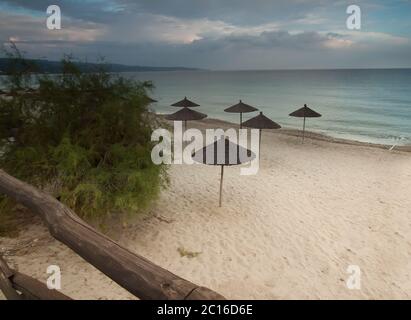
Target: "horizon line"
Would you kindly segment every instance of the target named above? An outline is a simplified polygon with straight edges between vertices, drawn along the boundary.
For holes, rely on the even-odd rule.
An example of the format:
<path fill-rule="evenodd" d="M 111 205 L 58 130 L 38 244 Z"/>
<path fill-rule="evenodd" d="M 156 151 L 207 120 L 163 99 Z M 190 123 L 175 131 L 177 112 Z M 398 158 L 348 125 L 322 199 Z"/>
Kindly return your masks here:
<path fill-rule="evenodd" d="M 407 67 L 345 67 L 337 68 L 339 67 L 325 68 L 285 68 L 265 69 L 261 69 L 259 68 L 255 69 L 249 68 L 251 69 L 207 69 L 195 68 L 199 70 L 210 71 L 324 71 L 347 70 L 398 70 L 411 69 L 411 66 Z"/>
<path fill-rule="evenodd" d="M 224 72 L 241 72 L 252 71 L 256 72 L 281 71 L 327 71 L 350 70 L 406 70 L 411 69 L 411 66 L 401 67 L 337 67 L 313 68 L 309 67 L 299 68 L 265 68 L 267 69 L 259 68 L 231 69 L 219 69 L 190 66 L 159 66 L 136 64 L 132 64 L 117 62 L 109 62 L 108 60 L 103 62 L 83 61 L 79 59 L 74 59 L 73 62 L 75 63 L 88 64 L 98 64 L 117 65 L 127 67 L 135 67 L 148 68 L 159 69 L 163 68 L 168 69 L 182 69 L 180 70 L 164 70 L 160 72 L 189 71 L 201 71 Z M 37 57 L 26 57 L 26 59 L 31 60 L 43 61 L 52 62 L 61 62 L 62 59 L 50 59 L 43 57 L 35 58 Z M 132 71 L 135 72 L 158 72 L 160 71 Z M 7 59 L 7 57 L 1 57 Z"/>

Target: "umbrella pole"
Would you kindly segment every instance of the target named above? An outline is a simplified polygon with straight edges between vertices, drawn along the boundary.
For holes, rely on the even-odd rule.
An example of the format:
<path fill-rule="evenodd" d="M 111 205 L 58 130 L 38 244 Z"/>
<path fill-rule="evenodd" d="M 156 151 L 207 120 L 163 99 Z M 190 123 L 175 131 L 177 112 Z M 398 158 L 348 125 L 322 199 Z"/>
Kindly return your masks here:
<path fill-rule="evenodd" d="M 259 129 L 259 161 L 261 160 L 260 155 L 261 157 L 261 140 L 262 136 L 261 138 L 262 133 L 262 129 Z"/>
<path fill-rule="evenodd" d="M 242 129 L 242 112 L 240 112 L 240 129 Z"/>
<path fill-rule="evenodd" d="M 224 165 L 221 165 L 221 171 L 220 186 L 219 201 L 219 207 L 223 206 L 222 205 L 222 191 L 223 179 L 224 169 Z"/>
<path fill-rule="evenodd" d="M 305 134 L 305 129 L 306 121 L 306 117 L 304 117 L 303 126 L 303 139 L 302 140 L 304 144 Z"/>
<path fill-rule="evenodd" d="M 187 128 L 187 120 L 184 120 L 183 123 L 183 147 L 185 147 L 186 140 L 185 142 L 184 138 L 184 134 Z"/>

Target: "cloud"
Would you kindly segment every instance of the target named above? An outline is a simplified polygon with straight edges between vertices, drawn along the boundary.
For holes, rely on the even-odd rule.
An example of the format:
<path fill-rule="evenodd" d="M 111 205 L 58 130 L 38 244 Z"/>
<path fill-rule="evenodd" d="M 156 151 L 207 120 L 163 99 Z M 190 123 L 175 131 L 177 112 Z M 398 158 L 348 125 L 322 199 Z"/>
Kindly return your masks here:
<path fill-rule="evenodd" d="M 171 66 L 176 65 L 209 68 L 237 69 L 252 68 L 301 68 L 387 66 L 410 66 L 410 36 L 396 34 L 391 26 L 390 34 L 376 27 L 375 18 L 371 24 L 369 16 L 376 10 L 382 10 L 383 2 L 370 6 L 366 0 L 357 1 L 365 10 L 364 31 L 350 31 L 345 28 L 346 6 L 350 1 L 296 0 L 283 1 L 263 0 L 210 0 L 206 1 L 172 0 L 93 0 L 53 1 L 61 6 L 63 17 L 63 29 L 51 31 L 45 28 L 46 8 L 50 4 L 48 0 L 31 1 L 15 0 L 4 0 L 5 6 L 0 14 L 0 38 L 3 42 L 11 37 L 34 56 L 44 55 L 50 58 L 60 58 L 63 53 L 73 53 L 80 57 L 87 57 L 91 60 L 99 55 L 106 56 L 109 61 L 130 64 Z"/>
<path fill-rule="evenodd" d="M 121 15 L 122 9 L 125 9 L 115 0 L 58 0 L 48 1 L 50 0 L 38 0 L 34 1 L 20 0 L 2 0 L 2 2 L 12 8 L 23 9 L 27 11 L 31 11 L 37 15 L 41 15 L 45 17 L 48 6 L 52 5 L 58 5 L 61 9 L 63 19 L 72 19 L 97 23 L 109 23 L 114 19 Z"/>
<path fill-rule="evenodd" d="M 305 25 L 322 25 L 326 23 L 329 23 L 329 19 L 322 16 L 318 14 L 313 13 L 309 13 L 304 16 L 300 18 L 293 20 L 294 23 Z"/>
<path fill-rule="evenodd" d="M 324 8 L 329 8 L 331 3 L 327 0 L 255 0 L 251 1 L 246 0 L 147 0 L 56 0 L 51 3 L 60 6 L 66 17 L 101 23 L 109 23 L 115 20 L 131 15 L 140 15 L 144 14 L 173 17 L 180 19 L 197 19 L 222 20 L 228 23 L 239 25 L 256 25 L 270 23 L 281 20 L 312 24 L 318 24 L 325 21 L 325 16 L 319 17 L 319 13 L 324 12 Z M 47 0 L 29 1 L 25 0 L 1 0 L 13 7 L 44 13 L 51 2 Z M 341 6 L 346 0 L 337 5 L 333 3 L 330 7 Z M 365 0 L 357 0 L 358 4 Z"/>
<path fill-rule="evenodd" d="M 277 30 L 279 26 L 275 23 L 270 23 L 254 26 L 246 26 L 236 25 L 219 20 L 211 20 L 207 18 L 193 19 L 184 19 L 160 15 L 144 14 L 130 17 L 130 19 L 123 19 L 110 27 L 109 31 L 105 35 L 106 39 L 118 39 L 119 42 L 138 42 L 142 41 L 149 42 L 163 42 L 172 44 L 189 43 L 203 39 L 217 39 L 226 36 L 240 34 L 259 35 L 265 31 Z M 120 33 L 122 37 L 117 37 Z"/>
<path fill-rule="evenodd" d="M 377 32 L 342 32 L 347 35 L 348 35 L 354 39 L 359 45 L 374 45 L 397 46 L 402 46 L 409 45 L 411 42 L 410 38 L 403 37 L 399 36 L 395 36 L 387 33 Z"/>
<path fill-rule="evenodd" d="M 348 34 L 308 32 L 297 33 L 281 30 L 257 34 L 245 34 L 233 33 L 220 37 L 206 37 L 186 43 L 181 42 L 171 45 L 165 42 L 119 42 L 114 40 L 84 41 L 80 42 L 64 41 L 47 41 L 42 43 L 26 41 L 18 43 L 29 52 L 36 51 L 40 55 L 61 57 L 63 53 L 74 53 L 81 58 L 87 57 L 91 61 L 101 55 L 106 57 L 108 61 L 130 64 L 161 66 L 182 66 L 219 69 L 273 69 L 296 68 L 326 68 L 385 67 L 390 60 L 390 67 L 397 67 L 406 66 L 411 52 L 411 46 L 404 44 L 400 46 L 383 46 L 374 43 L 368 47 L 356 44 L 354 38 Z"/>
<path fill-rule="evenodd" d="M 0 15 L 0 40 L 5 41 L 10 38 L 14 38 L 20 41 L 52 41 L 50 40 L 70 41 L 74 42 L 79 41 L 95 41 L 102 35 L 105 33 L 103 26 L 89 22 L 72 21 L 66 29 L 63 24 L 62 30 L 49 30 L 46 26 L 46 20 L 43 18 L 29 16 L 21 14 L 8 14 L 1 12 Z"/>

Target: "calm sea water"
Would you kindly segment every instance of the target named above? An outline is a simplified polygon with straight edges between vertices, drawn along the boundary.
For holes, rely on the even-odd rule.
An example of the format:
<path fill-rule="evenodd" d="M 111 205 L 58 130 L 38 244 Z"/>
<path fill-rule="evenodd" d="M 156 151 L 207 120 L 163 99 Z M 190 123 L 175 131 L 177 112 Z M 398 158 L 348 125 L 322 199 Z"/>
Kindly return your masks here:
<path fill-rule="evenodd" d="M 301 128 L 303 119 L 288 117 L 289 113 L 306 104 L 323 115 L 323 118 L 307 119 L 307 129 L 332 136 L 368 142 L 391 144 L 411 145 L 411 69 L 398 69 L 394 70 L 350 70 L 264 71 L 212 71 L 156 72 L 130 73 L 129 76 L 139 80 L 152 80 L 156 88 L 151 96 L 160 101 L 152 107 L 157 113 L 171 113 L 179 110 L 169 105 L 180 100 L 185 96 L 202 106 L 195 109 L 211 117 L 238 123 L 239 119 L 237 114 L 224 113 L 224 109 L 236 103 L 241 99 L 245 102 L 256 107 L 269 117 L 284 127 Z M 243 114 L 243 120 L 253 117 L 259 113 Z"/>

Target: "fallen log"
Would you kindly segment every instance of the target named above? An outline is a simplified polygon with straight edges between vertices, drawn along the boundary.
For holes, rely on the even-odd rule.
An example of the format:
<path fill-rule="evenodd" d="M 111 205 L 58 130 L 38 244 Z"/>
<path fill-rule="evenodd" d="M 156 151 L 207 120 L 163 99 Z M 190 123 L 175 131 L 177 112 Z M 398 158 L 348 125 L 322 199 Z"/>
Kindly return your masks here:
<path fill-rule="evenodd" d="M 25 206 L 42 217 L 52 236 L 70 248 L 84 259 L 131 293 L 141 299 L 176 299 L 180 300 L 187 299 L 198 299 L 202 300 L 217 299 L 225 299 L 221 295 L 207 288 L 201 287 L 174 274 L 156 265 L 143 257 L 133 253 L 93 228 L 82 220 L 70 209 L 51 196 L 41 191 L 36 188 L 17 179 L 0 170 L 0 192 L 6 194 L 17 202 Z"/>

